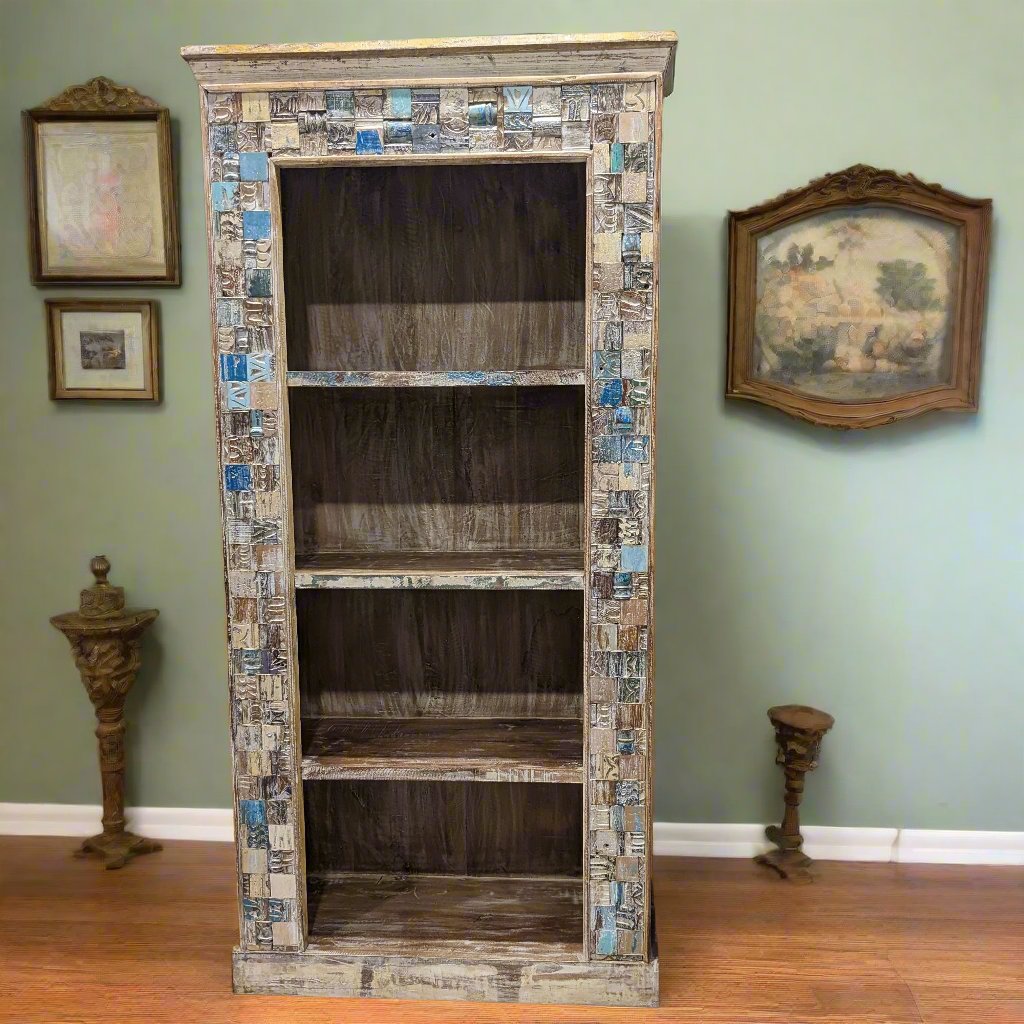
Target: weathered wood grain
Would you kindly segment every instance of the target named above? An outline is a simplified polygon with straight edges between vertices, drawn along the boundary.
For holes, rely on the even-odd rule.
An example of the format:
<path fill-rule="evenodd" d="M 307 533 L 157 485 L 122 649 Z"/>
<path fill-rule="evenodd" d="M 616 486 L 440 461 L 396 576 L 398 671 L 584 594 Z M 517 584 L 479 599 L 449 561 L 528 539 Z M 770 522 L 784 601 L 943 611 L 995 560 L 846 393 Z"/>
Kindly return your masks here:
<path fill-rule="evenodd" d="M 303 747 L 302 772 L 303 779 L 367 779 L 579 783 L 583 781 L 582 722 L 563 719 L 486 719 L 419 718 L 413 719 L 319 718 L 302 720 Z"/>
<path fill-rule="evenodd" d="M 587 371 L 583 369 L 541 369 L 537 370 L 402 371 L 378 370 L 343 371 L 337 370 L 288 370 L 287 381 L 289 387 L 426 387 L 471 386 L 497 387 L 508 386 L 579 386 L 584 385 Z"/>
<path fill-rule="evenodd" d="M 363 85 L 375 81 L 393 81 L 408 84 L 441 79 L 513 81 L 519 79 L 530 81 L 553 76 L 560 79 L 591 78 L 604 80 L 627 72 L 633 80 L 653 75 L 663 79 L 666 96 L 672 89 L 677 38 L 675 31 L 659 32 L 599 34 L 541 34 L 333 43 L 254 45 L 200 45 L 184 47 L 181 52 L 204 90 L 247 87 L 259 89 L 302 83 L 311 87 L 338 86 L 346 82 Z"/>
<path fill-rule="evenodd" d="M 658 961 L 629 963 L 608 961 L 569 963 L 518 963 L 514 961 L 428 960 L 412 957 L 359 957 L 311 949 L 299 954 L 261 954 L 236 951 L 232 961 L 235 992 L 400 999 L 457 1000 L 514 1003 L 581 1004 L 654 1007 L 658 1005 Z"/>
<path fill-rule="evenodd" d="M 553 875 L 579 878 L 582 873 L 582 787 L 576 784 L 385 781 L 308 781 L 303 784 L 306 831 L 307 868 L 310 873 L 365 872 L 477 875 Z"/>
<path fill-rule="evenodd" d="M 340 717 L 545 718 L 578 719 L 582 718 L 582 658 L 583 602 L 580 591 L 372 590 L 374 589 L 301 591 L 296 595 L 301 673 L 301 704 L 303 717 Z"/>
<path fill-rule="evenodd" d="M 582 880 L 578 878 L 334 873 L 309 878 L 310 940 L 325 951 L 375 955 L 384 953 L 421 956 L 455 954 L 472 958 L 579 960 L 584 952 L 577 922 L 582 913 Z"/>
<path fill-rule="evenodd" d="M 584 408 L 582 388 L 415 388 L 293 389 L 289 403 L 297 565 L 304 565 L 307 555 L 325 551 L 561 551 L 582 549 Z"/>
<path fill-rule="evenodd" d="M 318 590 L 341 589 L 441 589 L 482 591 L 495 590 L 584 590 L 583 552 L 524 551 L 503 553 L 478 552 L 323 552 L 303 555 L 294 577 L 296 588 Z"/>
<path fill-rule="evenodd" d="M 585 164 L 568 162 L 463 165 L 281 167 L 280 177 L 289 370 L 474 371 L 579 368 L 585 365 Z"/>

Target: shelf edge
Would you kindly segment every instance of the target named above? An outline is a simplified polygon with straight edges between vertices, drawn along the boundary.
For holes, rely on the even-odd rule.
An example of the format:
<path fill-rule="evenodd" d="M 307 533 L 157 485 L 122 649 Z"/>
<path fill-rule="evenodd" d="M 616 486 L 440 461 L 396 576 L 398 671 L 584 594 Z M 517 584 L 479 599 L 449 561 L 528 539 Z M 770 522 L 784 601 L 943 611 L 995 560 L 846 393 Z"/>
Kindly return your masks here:
<path fill-rule="evenodd" d="M 290 388 L 414 387 L 510 386 L 584 386 L 586 381 L 586 370 L 582 369 L 548 370 L 441 371 L 288 370 L 287 383 Z"/>

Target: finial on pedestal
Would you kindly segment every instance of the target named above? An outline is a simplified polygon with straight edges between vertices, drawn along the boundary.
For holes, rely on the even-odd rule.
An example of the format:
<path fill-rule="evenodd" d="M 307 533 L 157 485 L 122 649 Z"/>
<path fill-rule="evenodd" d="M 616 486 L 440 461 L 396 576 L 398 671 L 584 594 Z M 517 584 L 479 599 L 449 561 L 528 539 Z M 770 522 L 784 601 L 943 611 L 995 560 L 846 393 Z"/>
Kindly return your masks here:
<path fill-rule="evenodd" d="M 96 586 L 109 586 L 107 576 L 111 568 L 110 563 L 105 555 L 97 555 L 92 558 L 90 562 L 90 569 L 96 579 Z"/>
<path fill-rule="evenodd" d="M 124 588 L 112 586 L 107 579 L 111 566 L 108 558 L 104 555 L 97 555 L 90 560 L 90 569 L 95 578 L 94 584 L 80 592 L 80 615 L 90 618 L 103 618 L 115 616 L 121 613 L 125 607 Z"/>

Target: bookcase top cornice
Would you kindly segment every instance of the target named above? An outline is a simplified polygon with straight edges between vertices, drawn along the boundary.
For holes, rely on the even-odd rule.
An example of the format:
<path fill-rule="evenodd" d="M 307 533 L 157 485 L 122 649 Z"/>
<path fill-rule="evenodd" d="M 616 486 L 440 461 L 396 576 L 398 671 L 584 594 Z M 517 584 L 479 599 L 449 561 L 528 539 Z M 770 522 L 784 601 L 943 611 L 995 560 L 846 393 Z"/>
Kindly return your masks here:
<path fill-rule="evenodd" d="M 180 54 L 190 64 L 201 87 L 211 90 L 294 87 L 366 82 L 414 84 L 424 82 L 530 79 L 584 80 L 627 75 L 642 77 L 662 75 L 665 95 L 672 91 L 677 34 L 670 32 L 596 34 L 535 34 L 333 43 L 230 45 L 197 45 L 184 47 Z"/>

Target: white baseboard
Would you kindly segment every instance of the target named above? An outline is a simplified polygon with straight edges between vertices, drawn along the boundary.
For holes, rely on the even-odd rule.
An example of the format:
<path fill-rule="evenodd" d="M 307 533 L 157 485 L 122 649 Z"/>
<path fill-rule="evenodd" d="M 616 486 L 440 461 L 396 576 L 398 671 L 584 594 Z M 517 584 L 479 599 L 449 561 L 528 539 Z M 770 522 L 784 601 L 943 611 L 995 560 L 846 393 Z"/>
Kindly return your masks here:
<path fill-rule="evenodd" d="M 230 808 L 140 808 L 126 808 L 127 828 L 155 839 L 175 839 L 205 841 L 233 841 L 232 813 Z M 0 835 L 43 835 L 87 837 L 100 831 L 101 806 L 91 805 L 0 803 Z"/>
<path fill-rule="evenodd" d="M 958 831 L 804 825 L 805 851 L 817 860 L 993 865 L 1024 865 L 1024 832 Z M 768 849 L 761 824 L 708 824 L 656 822 L 654 826 L 654 852 L 661 855 L 737 858 L 749 858 Z M 154 808 L 140 807 L 126 810 L 129 828 L 156 839 L 231 841 L 234 835 L 230 808 Z M 100 830 L 100 806 L 83 805 L 0 803 L 0 835 L 88 836 Z"/>
<path fill-rule="evenodd" d="M 960 831 L 806 825 L 802 827 L 805 851 L 813 858 L 819 860 L 992 865 L 1024 865 L 1024 832 Z M 764 838 L 764 826 L 751 824 L 703 824 L 654 822 L 654 849 L 656 854 L 732 858 L 750 858 L 771 848 Z"/>

